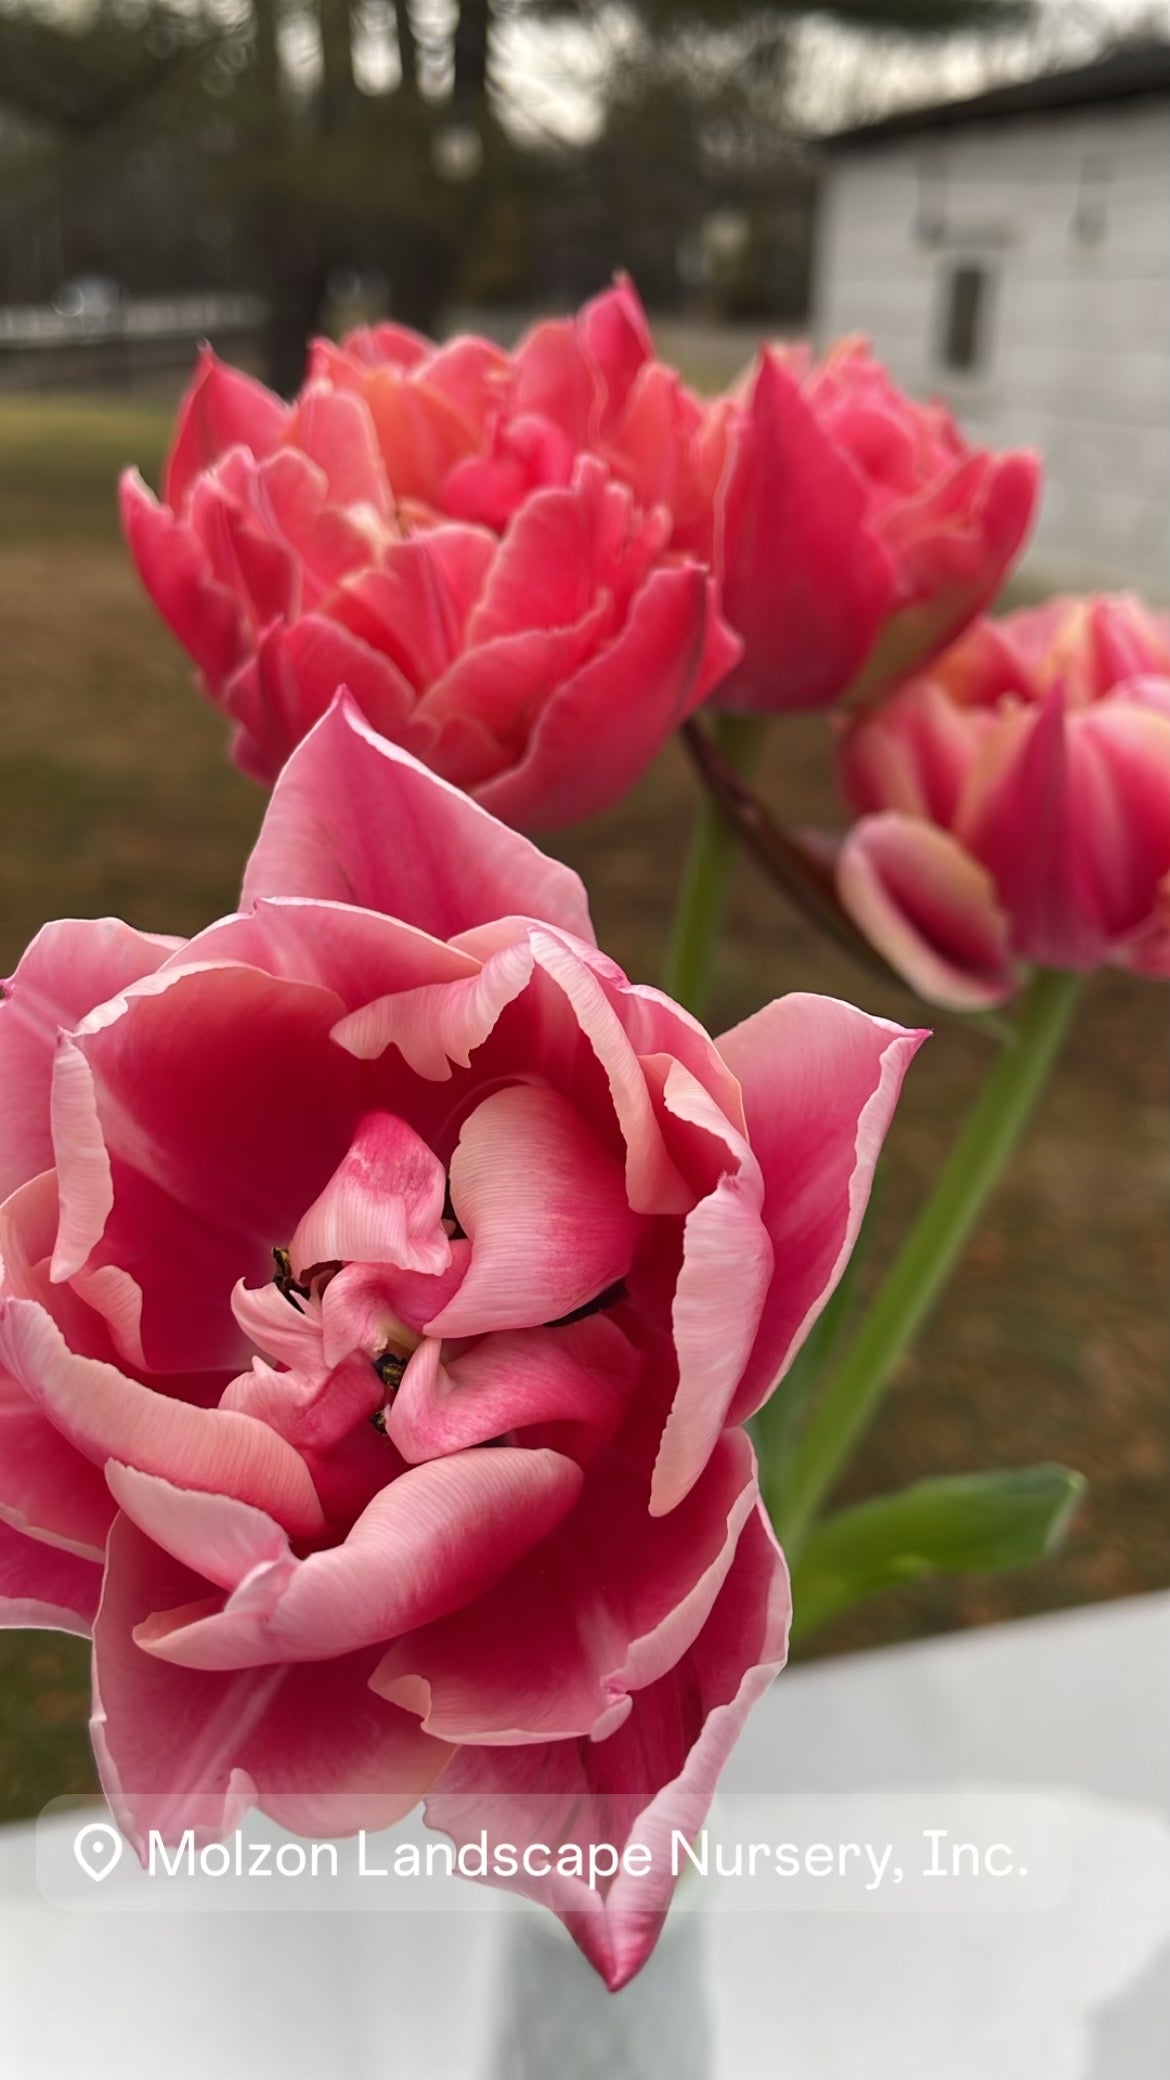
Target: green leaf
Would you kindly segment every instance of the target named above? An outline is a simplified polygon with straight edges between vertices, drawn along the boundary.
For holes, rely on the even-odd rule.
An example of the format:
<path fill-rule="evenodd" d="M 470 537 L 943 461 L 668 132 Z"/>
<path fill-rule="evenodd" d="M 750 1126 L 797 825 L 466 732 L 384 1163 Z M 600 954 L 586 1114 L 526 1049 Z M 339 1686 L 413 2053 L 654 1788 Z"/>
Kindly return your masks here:
<path fill-rule="evenodd" d="M 1080 1474 L 1058 1465 L 1041 1466 L 927 1480 L 837 1513 L 822 1522 L 810 1535 L 794 1577 L 794 1637 L 802 1639 L 831 1618 L 880 1592 L 933 1574 L 1005 1571 L 1040 1560 L 1058 1549 L 1087 1485 Z"/>
<path fill-rule="evenodd" d="M 855 1313 L 859 1275 L 878 1224 L 882 1175 L 880 1168 L 875 1176 L 864 1218 L 845 1269 L 834 1291 L 779 1384 L 749 1425 L 759 1460 L 761 1492 L 774 1525 L 782 1521 L 789 1472 L 798 1447 L 808 1408 L 832 1368 Z"/>

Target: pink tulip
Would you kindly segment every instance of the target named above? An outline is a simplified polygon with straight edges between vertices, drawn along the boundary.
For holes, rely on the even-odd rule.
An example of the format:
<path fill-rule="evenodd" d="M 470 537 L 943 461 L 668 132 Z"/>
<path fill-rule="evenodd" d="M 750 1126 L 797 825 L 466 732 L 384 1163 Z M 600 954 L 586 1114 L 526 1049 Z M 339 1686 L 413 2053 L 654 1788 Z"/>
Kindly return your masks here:
<path fill-rule="evenodd" d="M 859 817 L 839 854 L 838 889 L 855 922 L 925 998 L 961 1009 L 992 1005 L 1012 994 L 1030 965 L 1087 971 L 1107 961 L 1154 975 L 1170 975 L 1170 620 L 1149 615 L 1135 599 L 1058 600 L 1041 609 L 978 624 L 924 676 L 849 724 L 840 742 L 840 770 L 847 798 Z"/>
<path fill-rule="evenodd" d="M 579 880 L 386 740 L 343 698 L 310 733 L 279 778 L 244 885 L 242 909 L 183 945 L 110 922 L 48 925 L 23 957 L 1 1009 L 0 1589 L 12 1622 L 94 1629 L 94 1746 L 109 1803 L 130 1839 L 231 1830 L 251 1803 L 294 1831 L 332 1835 L 391 1823 L 426 1796 L 430 1822 L 459 1836 L 486 1825 L 510 1840 L 649 1841 L 698 1824 L 747 1711 L 784 1662 L 790 1605 L 784 1564 L 761 1508 L 745 1419 L 764 1401 L 832 1291 L 850 1251 L 904 1071 L 921 1038 L 833 1000 L 789 996 L 713 1043 L 693 1019 L 598 952 Z M 672 1888 L 661 1856 L 650 1876 L 595 1893 L 572 1872 L 530 1881 L 615 1988 L 652 1949 Z"/>
<path fill-rule="evenodd" d="M 538 327 L 513 362 L 477 339 L 434 350 L 392 326 L 317 349 L 306 388 L 292 407 L 206 353 L 182 408 L 159 505 L 133 471 L 122 480 L 123 525 L 141 576 L 156 606 L 196 662 L 205 690 L 235 723 L 234 758 L 253 777 L 269 783 L 343 684 L 376 728 L 515 825 L 547 829 L 590 814 L 625 794 L 675 728 L 735 662 L 740 647 L 719 616 L 713 582 L 698 562 L 669 551 L 670 516 L 641 506 L 589 446 L 606 424 L 563 370 L 562 327 Z M 615 385 L 624 348 L 603 318 L 580 323 Z"/>
<path fill-rule="evenodd" d="M 765 351 L 745 385 L 706 404 L 655 356 L 647 322 L 631 284 L 623 278 L 573 319 L 542 323 L 507 357 L 471 339 L 438 349 L 388 326 L 318 349 L 312 369 L 320 377 L 363 396 L 375 418 L 392 480 L 436 510 L 499 528 L 538 484 L 564 483 L 581 451 L 599 453 L 647 511 L 670 511 L 673 549 L 712 568 L 720 583 L 723 612 L 744 644 L 742 660 L 717 686 L 712 704 L 762 712 L 823 706 L 851 693 L 872 694 L 921 666 L 994 598 L 1026 534 L 1036 501 L 1038 472 L 1034 458 L 970 450 L 942 406 L 913 404 L 860 341 L 845 341 L 818 364 L 801 347 Z"/>
<path fill-rule="evenodd" d="M 674 544 L 709 561 L 720 581 L 723 611 L 745 645 L 740 665 L 719 683 L 712 705 L 758 713 L 822 707 L 843 698 L 874 694 L 925 663 L 994 598 L 1026 535 L 1037 497 L 1038 467 L 1028 454 L 997 456 L 968 448 L 942 406 L 915 404 L 900 392 L 863 343 L 847 340 L 818 365 L 802 349 L 765 349 L 744 387 L 703 407 L 666 370 L 649 371 L 631 399 L 613 444 L 640 495 L 664 499 L 676 516 Z"/>

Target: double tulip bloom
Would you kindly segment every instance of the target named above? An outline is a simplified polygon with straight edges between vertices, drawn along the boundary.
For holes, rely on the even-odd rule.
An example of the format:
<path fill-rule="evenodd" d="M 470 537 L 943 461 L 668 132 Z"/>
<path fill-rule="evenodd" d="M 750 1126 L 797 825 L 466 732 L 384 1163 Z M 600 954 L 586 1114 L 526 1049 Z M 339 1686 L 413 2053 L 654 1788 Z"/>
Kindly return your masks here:
<path fill-rule="evenodd" d="M 300 1834 L 390 1825 L 425 1796 L 429 1822 L 452 1836 L 622 1846 L 697 1828 L 746 1713 L 783 1663 L 790 1607 L 784 1563 L 762 1511 L 745 1419 L 763 1402 L 815 1319 L 847 1261 L 904 1070 L 919 1037 L 828 999 L 788 997 L 716 1041 L 658 991 L 634 986 L 597 948 L 578 879 L 374 732 L 352 702 L 337 701 L 283 770 L 246 876 L 241 910 L 183 944 L 112 921 L 47 925 L 23 958 L 0 1010 L 0 1599 L 9 1621 L 94 1633 L 94 1746 L 108 1800 L 130 1839 L 232 1830 L 251 1803 Z M 651 1950 L 670 1898 L 661 1855 L 647 1877 L 619 1875 L 599 1897 L 571 1870 L 525 1883 L 562 1917 L 611 1987 L 626 1981 Z"/>
<path fill-rule="evenodd" d="M 848 725 L 839 742 L 840 775 L 857 819 L 838 858 L 838 889 L 845 905 L 868 938 L 925 998 L 963 1010 L 993 1005 L 1011 995 L 1032 966 L 1086 971 L 1108 961 L 1155 977 L 1170 975 L 1170 621 L 1152 616 L 1131 598 L 1069 599 L 976 626 L 923 676 Z"/>
<path fill-rule="evenodd" d="M 538 324 L 511 354 L 469 336 L 437 347 L 395 325 L 378 326 L 314 348 L 303 392 L 291 406 L 207 354 L 183 405 L 159 505 L 133 473 L 122 486 L 128 542 L 150 595 L 197 665 L 205 688 L 234 723 L 236 761 L 267 783 L 344 684 L 374 727 L 517 827 L 554 828 L 619 799 L 675 728 L 705 699 L 756 712 L 815 707 L 884 687 L 947 643 L 994 594 L 1023 539 L 1036 497 L 1034 462 L 968 450 L 945 412 L 903 398 L 862 345 L 848 343 L 817 365 L 799 350 L 767 350 L 743 389 L 704 403 L 657 359 L 634 291 L 622 282 L 571 318 Z"/>

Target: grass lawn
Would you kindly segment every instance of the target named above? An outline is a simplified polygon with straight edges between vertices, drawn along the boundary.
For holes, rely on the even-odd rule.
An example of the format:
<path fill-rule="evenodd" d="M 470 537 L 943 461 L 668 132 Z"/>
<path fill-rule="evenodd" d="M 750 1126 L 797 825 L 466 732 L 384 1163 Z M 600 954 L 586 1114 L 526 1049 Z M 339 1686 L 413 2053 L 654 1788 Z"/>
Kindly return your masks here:
<path fill-rule="evenodd" d="M 857 1494 L 934 1472 L 1062 1458 L 1090 1476 L 1091 1497 L 1061 1559 L 1018 1576 L 927 1585 L 885 1599 L 824 1635 L 823 1648 L 841 1648 L 1162 1586 L 1170 1579 L 1165 1525 L 1169 1464 L 1166 1190 L 1168 1130 L 1164 992 L 1117 975 L 1095 980 L 1071 1047 L 1018 1162 L 915 1357 L 905 1368 L 850 1483 Z M 169 415 L 128 402 L 3 398 L 0 412 L 0 973 L 47 916 L 118 912 L 142 927 L 185 932 L 230 907 L 263 804 L 259 792 L 228 768 L 220 719 L 192 690 L 187 664 L 145 601 L 119 541 L 113 490 L 118 468 L 135 460 L 155 482 Z M 656 977 L 688 820 L 691 788 L 682 758 L 672 747 L 633 798 L 559 844 L 590 884 L 600 941 L 639 979 Z M 0 1818 L 33 1813 L 51 1796 L 88 1784 L 85 1647 L 51 1636 L 0 1635 Z M 716 1030 L 788 987 L 823 989 L 916 1024 L 921 1014 L 817 941 L 745 867 L 739 878 L 719 984 Z M 930 1175 L 990 1043 L 943 1021 L 912 1075 L 887 1157 L 875 1269 Z M 765 783 L 794 821 L 832 820 L 821 722 L 800 719 L 775 729 Z"/>

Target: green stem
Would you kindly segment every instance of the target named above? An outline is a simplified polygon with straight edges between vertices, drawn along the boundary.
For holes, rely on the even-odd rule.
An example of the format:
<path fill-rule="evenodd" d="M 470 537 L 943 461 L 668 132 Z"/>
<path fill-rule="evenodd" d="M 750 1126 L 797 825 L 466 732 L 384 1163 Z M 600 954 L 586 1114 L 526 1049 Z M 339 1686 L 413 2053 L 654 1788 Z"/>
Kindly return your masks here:
<path fill-rule="evenodd" d="M 856 1442 L 873 1415 L 891 1375 L 938 1296 L 1030 1115 L 1069 1026 L 1082 978 L 1055 970 L 1038 970 L 1024 996 L 1012 1039 L 997 1057 L 934 1188 L 906 1238 L 883 1285 L 818 1404 L 792 1463 L 786 1503 L 778 1528 L 791 1562 L 796 1557 L 825 1497 L 834 1486 Z"/>
<path fill-rule="evenodd" d="M 734 827 L 712 795 L 704 791 L 697 809 L 667 957 L 664 986 L 668 994 L 700 1018 L 705 1014 L 714 957 L 721 929 L 729 883 L 739 844 Z M 748 773 L 754 766 L 767 729 L 767 717 L 728 714 L 716 716 L 713 733 L 718 748 L 739 773 Z"/>

